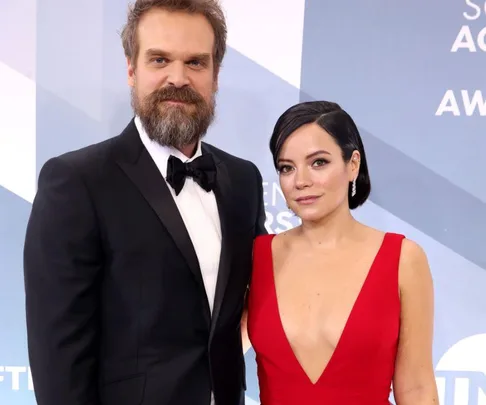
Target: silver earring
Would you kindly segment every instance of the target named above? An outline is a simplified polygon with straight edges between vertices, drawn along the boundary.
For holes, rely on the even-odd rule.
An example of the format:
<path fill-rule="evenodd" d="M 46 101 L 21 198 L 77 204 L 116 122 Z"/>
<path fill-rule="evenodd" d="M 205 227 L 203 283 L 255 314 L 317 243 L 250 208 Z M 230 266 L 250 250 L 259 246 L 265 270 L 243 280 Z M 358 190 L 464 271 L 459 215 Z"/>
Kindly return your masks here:
<path fill-rule="evenodd" d="M 356 177 L 353 181 L 352 186 L 352 192 L 351 194 L 353 198 L 356 194 Z"/>

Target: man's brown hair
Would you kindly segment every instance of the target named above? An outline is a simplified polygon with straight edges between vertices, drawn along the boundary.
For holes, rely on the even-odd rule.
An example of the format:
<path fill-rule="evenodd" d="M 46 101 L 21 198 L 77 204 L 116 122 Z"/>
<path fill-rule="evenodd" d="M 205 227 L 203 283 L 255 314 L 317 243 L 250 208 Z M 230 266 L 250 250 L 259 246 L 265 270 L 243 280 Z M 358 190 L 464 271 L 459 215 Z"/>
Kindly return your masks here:
<path fill-rule="evenodd" d="M 214 41 L 213 57 L 215 68 L 215 73 L 218 72 L 223 60 L 226 50 L 227 28 L 224 14 L 217 0 L 136 0 L 134 4 L 129 7 L 127 22 L 121 33 L 122 42 L 125 55 L 134 65 L 139 54 L 138 27 L 139 21 L 144 14 L 150 10 L 156 8 L 177 12 L 186 12 L 190 14 L 199 14 L 204 16 L 209 22 L 213 28 L 215 40 Z"/>

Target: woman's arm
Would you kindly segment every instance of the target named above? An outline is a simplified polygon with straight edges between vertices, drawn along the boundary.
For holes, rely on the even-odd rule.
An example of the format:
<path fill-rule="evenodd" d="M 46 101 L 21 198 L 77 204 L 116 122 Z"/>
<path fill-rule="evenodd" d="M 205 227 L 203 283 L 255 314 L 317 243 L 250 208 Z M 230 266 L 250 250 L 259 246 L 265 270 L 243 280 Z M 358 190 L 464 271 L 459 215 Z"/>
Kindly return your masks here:
<path fill-rule="evenodd" d="M 248 313 L 246 309 L 245 309 L 243 313 L 242 319 L 241 322 L 241 333 L 242 337 L 243 353 L 246 354 L 246 352 L 250 349 L 251 345 L 247 329 L 247 319 Z"/>
<path fill-rule="evenodd" d="M 248 299 L 249 287 L 247 287 L 247 288 L 244 299 L 244 304 L 242 317 L 241 322 L 241 331 L 242 341 L 243 353 L 246 354 L 246 353 L 249 349 L 251 347 L 251 343 L 248 334 L 247 324 L 248 314 Z"/>
<path fill-rule="evenodd" d="M 426 255 L 420 246 L 406 238 L 403 242 L 399 268 L 399 277 L 401 308 L 401 321 L 399 343 L 393 385 L 394 396 L 397 405 L 426 405 L 439 404 L 432 358 L 432 350 L 434 315 L 434 302 L 433 283 Z"/>

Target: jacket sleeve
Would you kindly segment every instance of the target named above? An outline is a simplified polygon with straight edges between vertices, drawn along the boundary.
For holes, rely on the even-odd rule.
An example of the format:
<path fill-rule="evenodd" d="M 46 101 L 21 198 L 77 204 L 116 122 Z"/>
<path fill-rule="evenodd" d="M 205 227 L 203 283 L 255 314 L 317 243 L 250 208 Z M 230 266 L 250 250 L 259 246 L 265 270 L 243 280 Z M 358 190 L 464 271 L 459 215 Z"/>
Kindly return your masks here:
<path fill-rule="evenodd" d="M 87 188 L 80 175 L 61 158 L 55 158 L 48 161 L 40 172 L 38 188 L 27 227 L 24 249 L 24 273 L 26 300 L 26 314 L 29 358 L 37 405 L 98 405 L 97 376 L 98 328 L 99 317 L 98 294 L 102 264 L 101 245 L 94 208 Z"/>
<path fill-rule="evenodd" d="M 265 208 L 264 204 L 263 181 L 262 176 L 257 166 L 253 164 L 254 169 L 256 174 L 257 187 L 258 193 L 257 197 L 258 199 L 258 209 L 255 227 L 255 237 L 260 235 L 264 235 L 269 234 L 265 226 L 266 218 Z"/>

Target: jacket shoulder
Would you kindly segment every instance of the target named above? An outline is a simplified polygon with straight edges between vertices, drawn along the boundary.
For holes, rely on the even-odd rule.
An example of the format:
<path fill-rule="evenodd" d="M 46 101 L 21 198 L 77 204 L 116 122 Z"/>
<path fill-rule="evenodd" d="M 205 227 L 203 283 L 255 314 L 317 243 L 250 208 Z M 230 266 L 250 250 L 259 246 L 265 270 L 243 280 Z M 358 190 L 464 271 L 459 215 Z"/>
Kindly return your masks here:
<path fill-rule="evenodd" d="M 256 165 L 249 160 L 240 157 L 225 151 L 210 144 L 203 142 L 203 149 L 205 149 L 213 154 L 218 158 L 224 162 L 228 164 L 235 165 L 238 167 L 246 167 L 247 169 L 251 169 L 256 170 Z"/>
<path fill-rule="evenodd" d="M 141 141 L 135 143 L 133 141 L 138 135 L 132 121 L 122 132 L 110 138 L 82 147 L 78 149 L 65 152 L 49 159 L 45 164 L 51 161 L 57 161 L 69 166 L 75 170 L 80 171 L 85 173 L 94 169 L 97 172 L 108 164 L 112 163 L 115 157 L 133 148 L 138 149 L 137 143 L 141 145 Z"/>

